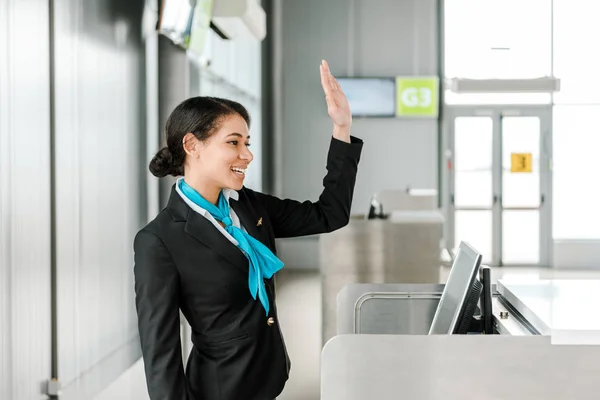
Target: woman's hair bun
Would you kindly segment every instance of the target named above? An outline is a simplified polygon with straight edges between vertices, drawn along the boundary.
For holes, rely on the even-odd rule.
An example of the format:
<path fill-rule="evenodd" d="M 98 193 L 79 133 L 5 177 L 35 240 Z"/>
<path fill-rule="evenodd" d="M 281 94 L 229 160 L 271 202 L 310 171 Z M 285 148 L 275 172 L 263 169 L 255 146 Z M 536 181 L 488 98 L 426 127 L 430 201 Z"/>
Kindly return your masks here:
<path fill-rule="evenodd" d="M 171 152 L 168 147 L 162 147 L 158 152 L 151 161 L 149 165 L 149 169 L 152 174 L 157 177 L 164 177 L 172 173 L 173 161 L 173 157 Z"/>

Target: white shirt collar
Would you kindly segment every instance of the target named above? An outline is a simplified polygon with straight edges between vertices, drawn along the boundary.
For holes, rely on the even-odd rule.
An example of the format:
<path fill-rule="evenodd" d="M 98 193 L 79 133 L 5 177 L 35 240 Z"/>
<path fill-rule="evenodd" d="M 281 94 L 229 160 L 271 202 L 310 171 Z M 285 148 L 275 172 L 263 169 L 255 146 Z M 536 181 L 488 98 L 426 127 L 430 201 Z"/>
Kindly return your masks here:
<path fill-rule="evenodd" d="M 224 195 L 229 202 L 229 200 L 230 198 L 234 200 L 238 201 L 239 197 L 239 193 L 235 190 L 231 189 L 224 189 L 223 191 Z"/>

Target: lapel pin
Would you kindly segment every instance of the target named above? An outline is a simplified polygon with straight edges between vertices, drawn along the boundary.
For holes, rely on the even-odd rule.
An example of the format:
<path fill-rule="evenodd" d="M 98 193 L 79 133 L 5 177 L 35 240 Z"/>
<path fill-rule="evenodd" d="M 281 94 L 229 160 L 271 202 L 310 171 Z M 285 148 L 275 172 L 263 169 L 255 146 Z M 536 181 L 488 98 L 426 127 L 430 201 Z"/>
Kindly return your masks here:
<path fill-rule="evenodd" d="M 256 226 L 262 226 L 262 217 L 260 217 L 258 221 Z"/>

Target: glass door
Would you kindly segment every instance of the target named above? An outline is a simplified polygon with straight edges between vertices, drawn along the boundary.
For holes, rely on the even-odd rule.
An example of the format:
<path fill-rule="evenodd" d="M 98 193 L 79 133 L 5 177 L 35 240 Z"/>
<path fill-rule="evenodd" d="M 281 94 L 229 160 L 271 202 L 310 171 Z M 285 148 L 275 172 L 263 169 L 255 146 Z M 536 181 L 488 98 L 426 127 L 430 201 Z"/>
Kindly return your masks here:
<path fill-rule="evenodd" d="M 448 185 L 448 234 L 451 247 L 456 248 L 461 240 L 467 241 L 483 254 L 484 263 L 492 265 L 523 265 L 538 266 L 549 265 L 551 245 L 551 202 L 549 197 L 551 181 L 551 136 L 550 132 L 551 110 L 547 106 L 491 107 L 458 107 L 447 109 L 448 118 L 446 148 L 446 158 Z"/>
<path fill-rule="evenodd" d="M 453 159 L 448 163 L 453 172 L 454 191 L 452 189 L 451 203 L 453 207 L 454 229 L 452 229 L 455 239 L 453 248 L 457 248 L 461 240 L 467 241 L 484 255 L 484 263 L 491 263 L 493 251 L 493 146 L 493 119 L 488 116 L 457 116 L 454 120 L 454 140 Z"/>

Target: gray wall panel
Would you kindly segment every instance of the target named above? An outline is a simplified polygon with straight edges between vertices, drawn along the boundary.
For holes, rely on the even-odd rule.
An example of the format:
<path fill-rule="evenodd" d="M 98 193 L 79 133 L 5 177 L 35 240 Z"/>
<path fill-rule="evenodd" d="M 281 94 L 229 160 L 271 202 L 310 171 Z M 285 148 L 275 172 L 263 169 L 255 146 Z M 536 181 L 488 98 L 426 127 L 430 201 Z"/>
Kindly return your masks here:
<path fill-rule="evenodd" d="M 110 381 L 110 376 L 123 370 L 139 357 L 137 338 L 137 321 L 134 304 L 132 268 L 132 241 L 136 232 L 146 220 L 146 186 L 140 182 L 142 163 L 139 156 L 145 152 L 143 132 L 145 116 L 143 46 L 140 35 L 144 0 L 119 3 L 109 0 L 86 2 L 71 0 L 55 0 L 56 90 L 56 180 L 57 212 L 58 340 L 59 378 L 70 397 L 82 399 L 102 387 L 102 379 Z M 111 365 L 109 372 L 101 362 L 117 352 L 127 355 L 120 358 L 120 366 Z"/>
<path fill-rule="evenodd" d="M 51 374 L 50 289 L 51 254 L 50 173 L 50 119 L 49 20 L 48 1 L 34 0 L 5 0 L 0 2 L 0 399 L 43 399 L 41 383 L 49 379 Z"/>
<path fill-rule="evenodd" d="M 280 196 L 316 200 L 322 189 L 321 182 L 325 172 L 326 152 L 332 129 L 319 79 L 319 63 L 322 58 L 327 59 L 334 75 L 377 76 L 418 75 L 435 75 L 437 70 L 437 0 L 307 0 L 303 1 L 279 0 L 277 5 L 281 7 L 281 22 L 282 40 L 276 51 L 283 59 L 281 68 L 274 71 L 282 77 L 274 83 L 281 98 L 282 110 L 275 134 L 282 150 L 281 162 L 275 173 L 278 186 L 282 188 Z M 367 212 L 369 198 L 375 192 L 385 189 L 402 189 L 408 186 L 422 188 L 437 188 L 437 121 L 413 119 L 354 119 L 353 134 L 366 140 L 357 181 L 352 213 L 361 214 Z M 289 267 L 305 267 L 306 262 L 285 251 L 281 256 Z M 285 239 L 293 244 L 295 239 Z"/>
<path fill-rule="evenodd" d="M 325 171 L 325 159 L 331 126 L 320 84 L 318 66 L 322 57 L 327 59 L 334 75 L 379 76 L 412 75 L 435 75 L 437 66 L 436 21 L 436 0 L 336 0 L 326 1 L 310 0 L 304 1 L 282 0 L 283 4 L 283 67 L 282 71 L 283 125 L 281 130 L 284 152 L 283 170 L 277 172 L 283 181 L 283 195 L 298 198 L 316 198 L 322 189 L 320 183 Z M 370 194 L 383 189 L 399 189 L 407 186 L 437 188 L 437 120 L 363 119 L 354 118 L 353 133 L 367 141 L 357 184 L 354 213 L 365 212 Z M 355 3 L 353 16 L 348 15 L 351 3 Z"/>

